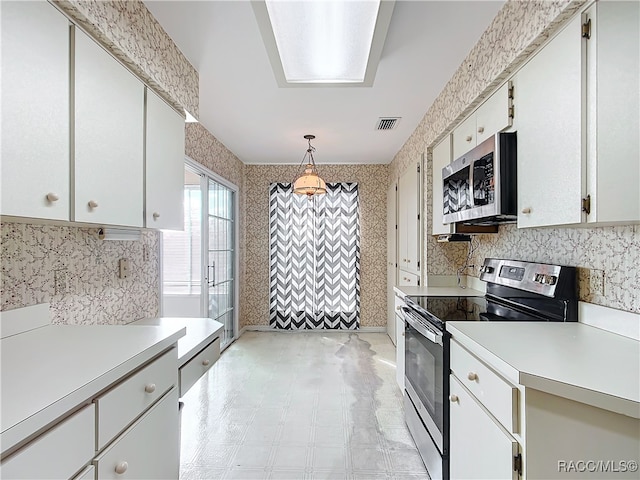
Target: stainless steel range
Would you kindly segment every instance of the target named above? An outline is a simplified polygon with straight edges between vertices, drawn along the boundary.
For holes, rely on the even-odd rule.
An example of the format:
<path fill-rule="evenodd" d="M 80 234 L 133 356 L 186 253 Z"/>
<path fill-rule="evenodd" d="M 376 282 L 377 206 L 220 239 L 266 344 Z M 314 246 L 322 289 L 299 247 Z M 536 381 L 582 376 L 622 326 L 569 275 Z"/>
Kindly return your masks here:
<path fill-rule="evenodd" d="M 449 334 L 445 328 L 446 321 L 577 321 L 577 288 L 575 267 L 486 258 L 479 278 L 487 283 L 485 297 L 462 296 L 450 297 L 425 296 L 421 297 L 406 297 L 403 312 L 405 323 L 405 413 L 408 426 L 432 480 L 449 478 L 449 369 Z"/>

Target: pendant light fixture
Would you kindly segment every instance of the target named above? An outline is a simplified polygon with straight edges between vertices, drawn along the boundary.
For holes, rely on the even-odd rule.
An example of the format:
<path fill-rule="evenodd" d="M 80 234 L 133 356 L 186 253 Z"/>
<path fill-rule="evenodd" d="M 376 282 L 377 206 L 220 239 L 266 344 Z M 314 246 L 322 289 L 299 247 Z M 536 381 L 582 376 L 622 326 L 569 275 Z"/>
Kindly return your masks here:
<path fill-rule="evenodd" d="M 298 176 L 293 185 L 293 190 L 295 194 L 306 194 L 309 198 L 315 194 L 322 194 L 326 193 L 326 186 L 325 182 L 318 174 L 313 155 L 315 149 L 311 144 L 311 140 L 315 139 L 314 135 L 308 134 L 303 137 L 308 140 L 308 147 L 300 164 L 301 170 L 304 164 L 304 170 Z"/>

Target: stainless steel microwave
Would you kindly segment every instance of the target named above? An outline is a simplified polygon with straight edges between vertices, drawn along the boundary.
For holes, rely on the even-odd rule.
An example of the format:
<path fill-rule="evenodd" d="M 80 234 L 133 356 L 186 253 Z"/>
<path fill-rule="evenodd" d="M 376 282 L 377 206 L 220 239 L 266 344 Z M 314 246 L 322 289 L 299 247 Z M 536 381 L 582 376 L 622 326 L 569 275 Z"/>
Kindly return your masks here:
<path fill-rule="evenodd" d="M 517 177 L 516 172 L 517 150 L 516 133 L 498 133 L 479 144 L 473 149 L 442 169 L 443 187 L 443 223 L 463 222 L 465 224 L 486 225 L 515 222 L 517 218 L 516 212 L 517 204 Z"/>

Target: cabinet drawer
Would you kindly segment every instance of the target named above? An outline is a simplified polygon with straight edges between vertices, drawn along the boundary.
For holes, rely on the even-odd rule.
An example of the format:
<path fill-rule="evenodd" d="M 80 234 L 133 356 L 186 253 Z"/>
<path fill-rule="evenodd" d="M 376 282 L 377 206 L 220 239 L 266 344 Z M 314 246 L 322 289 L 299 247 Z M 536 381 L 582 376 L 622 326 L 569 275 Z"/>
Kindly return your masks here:
<path fill-rule="evenodd" d="M 203 350 L 187 363 L 179 370 L 179 374 L 180 396 L 183 396 L 198 380 L 218 359 L 220 355 L 220 339 L 218 337 Z"/>
<path fill-rule="evenodd" d="M 518 408 L 518 389 L 509 384 L 482 362 L 454 341 L 451 341 L 450 358 L 451 370 L 471 392 L 492 414 L 507 430 L 513 433 L 519 433 Z"/>
<path fill-rule="evenodd" d="M 4 479 L 36 479 L 69 478 L 76 473 L 85 465 L 89 463 L 94 454 L 95 434 L 95 408 L 92 403 L 38 437 L 0 465 L 0 477 Z"/>
<path fill-rule="evenodd" d="M 177 348 L 172 349 L 100 397 L 96 400 L 98 416 L 98 441 L 97 450 L 101 449 L 138 416 L 173 386 L 177 383 Z"/>
<path fill-rule="evenodd" d="M 399 270 L 398 286 L 419 286 L 419 276 L 402 270 Z"/>
<path fill-rule="evenodd" d="M 94 460 L 94 464 L 97 471 L 97 479 L 153 479 L 178 478 L 179 471 L 179 425 L 177 389 L 174 388 L 128 429 L 119 438 Z"/>

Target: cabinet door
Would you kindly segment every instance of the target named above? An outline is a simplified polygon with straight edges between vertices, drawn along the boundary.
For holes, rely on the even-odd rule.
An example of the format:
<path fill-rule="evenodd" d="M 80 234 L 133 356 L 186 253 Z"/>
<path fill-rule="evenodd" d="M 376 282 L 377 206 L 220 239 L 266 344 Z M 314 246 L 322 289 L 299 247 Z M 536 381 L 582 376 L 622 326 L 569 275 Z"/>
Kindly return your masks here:
<path fill-rule="evenodd" d="M 454 129 L 452 136 L 453 160 L 454 160 L 460 157 L 476 146 L 476 115 L 474 113 Z"/>
<path fill-rule="evenodd" d="M 405 339 L 404 322 L 400 316 L 396 315 L 396 378 L 398 385 L 404 394 L 405 361 Z"/>
<path fill-rule="evenodd" d="M 436 235 L 453 233 L 453 224 L 443 224 L 443 190 L 442 169 L 451 162 L 452 147 L 451 142 L 451 136 L 449 135 L 433 149 L 432 158 L 432 190 L 433 194 L 432 223 L 432 234 Z"/>
<path fill-rule="evenodd" d="M 587 87 L 589 107 L 588 126 L 588 193 L 591 198 L 591 212 L 587 217 L 588 222 L 608 223 L 613 222 L 630 223 L 640 221 L 640 15 L 640 3 L 616 1 L 612 2 L 598 2 L 587 12 L 587 20 L 591 20 L 591 37 L 587 42 L 587 62 L 588 68 Z"/>
<path fill-rule="evenodd" d="M 179 425 L 177 388 L 173 389 L 119 437 L 101 454 L 93 461 L 96 467 L 98 479 L 178 479 L 179 467 Z"/>
<path fill-rule="evenodd" d="M 467 392 L 454 375 L 450 375 L 450 479 L 455 480 L 461 479 L 484 480 L 517 480 L 518 474 L 513 468 L 513 458 L 518 452 L 518 444 L 496 421 L 481 408 L 473 397 Z"/>
<path fill-rule="evenodd" d="M 419 276 L 411 273 L 406 272 L 402 270 L 399 270 L 398 275 L 398 286 L 419 286 Z"/>
<path fill-rule="evenodd" d="M 407 271 L 415 274 L 419 273 L 420 245 L 419 200 L 420 166 L 416 164 L 415 168 L 410 168 L 400 177 L 398 185 L 399 199 L 398 205 L 399 219 L 398 225 L 399 259 L 398 263 L 399 269 Z"/>
<path fill-rule="evenodd" d="M 512 117 L 510 114 L 510 103 L 511 101 L 510 82 L 507 82 L 501 87 L 479 107 L 476 113 L 476 144 L 479 144 L 491 136 L 508 128 L 512 125 Z"/>
<path fill-rule="evenodd" d="M 75 160 L 74 164 L 75 194 L 75 221 L 128 226 L 143 226 L 143 151 L 144 85 L 103 49 L 81 31 L 75 28 Z"/>
<path fill-rule="evenodd" d="M 396 261 L 396 255 L 397 251 L 396 246 L 396 236 L 397 232 L 396 227 L 396 209 L 397 201 L 396 197 L 397 193 L 396 187 L 396 183 L 393 183 L 388 190 L 387 199 L 387 303 L 388 307 L 387 318 L 387 332 L 393 343 L 396 344 L 395 317 L 395 313 L 394 302 L 395 298 L 394 287 L 396 284 Z"/>
<path fill-rule="evenodd" d="M 518 90 L 515 105 L 518 117 L 518 227 L 529 227 L 578 223 L 582 222 L 581 201 L 583 190 L 583 147 L 582 120 L 584 111 L 583 104 L 583 41 L 581 35 L 581 17 L 577 16 L 517 73 Z"/>
<path fill-rule="evenodd" d="M 145 225 L 149 228 L 183 230 L 183 204 L 185 124 L 183 118 L 153 92 L 147 88 L 146 99 L 146 142 L 145 165 Z"/>
<path fill-rule="evenodd" d="M 30 2 L 0 2 L 2 59 L 1 120 L 1 179 L 1 214 L 7 215 L 64 220 L 69 219 L 69 21 L 51 5 L 44 1 Z"/>

